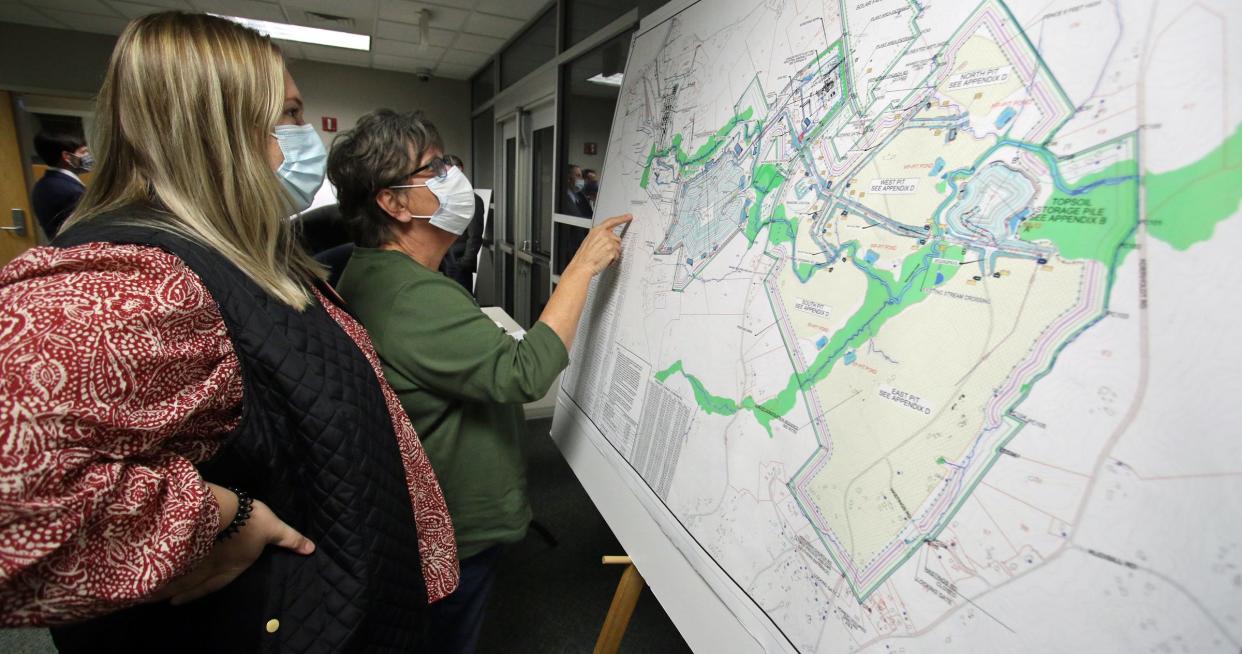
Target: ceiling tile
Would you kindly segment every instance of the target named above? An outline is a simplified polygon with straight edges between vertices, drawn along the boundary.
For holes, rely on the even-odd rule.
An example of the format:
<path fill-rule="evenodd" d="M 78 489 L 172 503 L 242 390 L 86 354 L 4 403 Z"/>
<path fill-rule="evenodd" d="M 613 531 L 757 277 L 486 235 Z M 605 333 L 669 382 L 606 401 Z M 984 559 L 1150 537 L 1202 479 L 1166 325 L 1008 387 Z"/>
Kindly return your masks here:
<path fill-rule="evenodd" d="M 294 8 L 335 15 L 357 17 L 371 16 L 373 19 L 376 15 L 376 7 L 374 2 L 342 2 L 338 0 L 281 0 L 280 4 L 287 8 Z"/>
<path fill-rule="evenodd" d="M 280 22 L 286 22 L 284 13 L 279 5 L 272 3 L 255 0 L 191 0 L 192 4 L 197 8 L 203 11 L 225 15 Z"/>
<path fill-rule="evenodd" d="M 99 0 L 38 0 L 30 3 L 40 10 L 60 10 L 65 12 L 78 13 L 106 16 L 117 16 L 118 13 Z"/>
<path fill-rule="evenodd" d="M 471 13 L 459 8 L 446 7 L 419 2 L 412 2 L 408 0 L 380 0 L 379 15 L 381 20 L 397 21 L 409 24 L 417 24 L 420 19 L 419 10 L 426 9 L 431 13 L 430 26 L 458 31 Z"/>
<path fill-rule="evenodd" d="M 465 27 L 465 31 L 478 34 L 507 39 L 517 32 L 525 23 L 524 21 L 474 12 L 470 16 Z"/>
<path fill-rule="evenodd" d="M 365 67 L 370 67 L 371 56 L 369 52 L 309 44 L 301 44 L 301 48 L 305 55 L 305 59 Z"/>
<path fill-rule="evenodd" d="M 105 16 L 86 14 L 50 9 L 46 9 L 42 12 L 58 22 L 63 24 L 70 29 L 80 31 L 115 35 L 120 34 L 128 22 L 125 18 L 118 16 Z"/>
<path fill-rule="evenodd" d="M 59 28 L 65 28 L 62 24 L 24 5 L 18 4 L 0 3 L 0 22 L 9 22 L 30 25 Z"/>
<path fill-rule="evenodd" d="M 413 25 L 391 21 L 379 21 L 376 33 L 376 38 L 404 41 L 411 43 L 419 43 L 419 29 L 417 25 Z M 434 46 L 446 47 L 450 45 L 456 32 L 449 30 L 430 28 L 429 33 L 429 43 Z"/>
<path fill-rule="evenodd" d="M 340 2 L 336 0 L 283 0 L 282 5 L 285 9 L 290 22 L 313 27 L 358 33 L 371 34 L 377 15 L 377 10 L 375 2 Z M 312 12 L 345 18 L 349 21 L 335 21 L 327 20 L 308 14 Z"/>
<path fill-rule="evenodd" d="M 445 54 L 442 60 L 443 63 L 447 63 L 478 68 L 490 58 L 489 54 L 478 53 L 455 49 L 450 49 Z"/>
<path fill-rule="evenodd" d="M 305 10 L 286 7 L 287 18 L 280 21 L 295 25 L 358 34 L 370 34 L 375 21 L 371 18 L 358 18 L 336 14 L 341 20 L 324 19 Z"/>
<path fill-rule="evenodd" d="M 452 44 L 454 38 L 457 32 L 449 30 L 444 30 L 432 28 L 429 32 L 429 42 L 431 46 L 446 47 Z"/>
<path fill-rule="evenodd" d="M 440 55 L 446 50 L 442 47 L 428 46 L 424 49 L 421 45 L 399 41 L 376 39 L 372 43 L 372 51 L 377 54 L 390 55 L 434 61 L 438 60 Z"/>
<path fill-rule="evenodd" d="M 417 72 L 420 70 L 431 70 L 435 68 L 435 62 L 436 61 L 380 54 L 373 55 L 374 67 L 389 70 L 394 70 L 406 72 Z"/>
<path fill-rule="evenodd" d="M 435 6 L 454 8 L 465 10 L 472 10 L 476 0 L 416 0 L 416 1 Z"/>
<path fill-rule="evenodd" d="M 132 19 L 158 12 L 167 11 L 171 9 L 190 10 L 191 8 L 188 4 L 182 3 L 178 5 L 168 6 L 174 4 L 170 1 L 166 1 L 164 6 L 149 4 L 145 4 L 115 0 L 110 0 L 109 4 L 127 18 Z"/>
<path fill-rule="evenodd" d="M 140 0 L 140 4 L 144 4 L 161 7 L 166 9 L 179 10 L 192 10 L 193 6 L 186 0 Z M 118 2 L 110 0 L 109 4 L 116 6 Z"/>
<path fill-rule="evenodd" d="M 415 24 L 408 24 L 394 21 L 382 20 L 377 23 L 375 35 L 376 39 L 383 39 L 403 41 L 414 43 L 418 42 L 418 26 Z"/>
<path fill-rule="evenodd" d="M 440 77 L 454 79 L 469 79 L 478 69 L 478 67 L 470 66 L 466 66 L 442 62 L 435 68 L 435 74 Z"/>
<path fill-rule="evenodd" d="M 523 22 L 530 20 L 540 13 L 540 11 L 548 5 L 548 0 L 478 0 L 474 9 L 483 12 L 519 19 Z"/>
<path fill-rule="evenodd" d="M 454 43 L 452 44 L 453 48 L 491 55 L 497 53 L 505 41 L 505 39 L 461 32 Z"/>

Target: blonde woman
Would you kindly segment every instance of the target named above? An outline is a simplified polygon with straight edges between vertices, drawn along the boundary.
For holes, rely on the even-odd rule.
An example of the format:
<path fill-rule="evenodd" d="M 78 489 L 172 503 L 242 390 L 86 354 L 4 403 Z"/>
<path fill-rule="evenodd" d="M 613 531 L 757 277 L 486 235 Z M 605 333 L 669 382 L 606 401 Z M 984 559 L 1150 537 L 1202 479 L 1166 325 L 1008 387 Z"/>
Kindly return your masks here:
<path fill-rule="evenodd" d="M 425 605 L 453 591 L 458 575 L 453 532 L 437 481 L 407 417 L 383 375 L 367 334 L 336 302 L 313 261 L 295 247 L 286 216 L 305 207 L 322 181 L 325 157 L 321 140 L 302 119 L 302 102 L 277 48 L 256 32 L 208 15 L 164 13 L 137 19 L 120 36 L 98 99 L 95 182 L 52 246 L 33 249 L 0 270 L 0 625 L 51 625 L 60 651 L 415 651 Z"/>

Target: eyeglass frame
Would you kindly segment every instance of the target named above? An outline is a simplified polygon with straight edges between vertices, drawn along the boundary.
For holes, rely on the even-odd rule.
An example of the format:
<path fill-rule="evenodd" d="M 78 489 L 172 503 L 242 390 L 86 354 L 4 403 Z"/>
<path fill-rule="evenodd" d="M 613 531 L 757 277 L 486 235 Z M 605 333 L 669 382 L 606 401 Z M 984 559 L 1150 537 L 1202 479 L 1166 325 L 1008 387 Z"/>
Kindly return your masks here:
<path fill-rule="evenodd" d="M 402 180 L 409 179 L 428 169 L 432 169 L 433 175 L 429 179 L 435 179 L 442 180 L 446 178 L 450 167 L 457 165 L 449 162 L 450 158 L 456 158 L 456 156 L 451 154 L 444 154 L 433 158 L 413 171 L 400 178 Z M 383 188 L 391 189 L 419 188 L 427 186 L 425 184 L 405 184 L 403 185 L 388 185 Z"/>

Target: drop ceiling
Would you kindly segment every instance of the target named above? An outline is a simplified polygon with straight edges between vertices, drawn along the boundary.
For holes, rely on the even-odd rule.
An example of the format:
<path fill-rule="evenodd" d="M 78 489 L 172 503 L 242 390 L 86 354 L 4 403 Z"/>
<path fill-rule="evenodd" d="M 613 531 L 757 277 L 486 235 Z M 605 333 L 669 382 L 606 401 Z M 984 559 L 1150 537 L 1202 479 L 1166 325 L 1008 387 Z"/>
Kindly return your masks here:
<path fill-rule="evenodd" d="M 171 9 L 207 12 L 365 34 L 372 36 L 372 50 L 367 52 L 287 42 L 281 44 L 288 57 L 403 72 L 429 70 L 437 77 L 464 79 L 471 75 L 510 38 L 549 4 L 549 0 L 435 0 L 415 2 L 408 0 L 280 0 L 273 2 L 258 0 L 144 0 L 140 3 L 121 0 L 0 0 L 0 21 L 98 33 L 118 35 L 129 19 L 150 13 Z M 430 12 L 428 43 L 420 43 L 419 19 L 423 8 Z"/>

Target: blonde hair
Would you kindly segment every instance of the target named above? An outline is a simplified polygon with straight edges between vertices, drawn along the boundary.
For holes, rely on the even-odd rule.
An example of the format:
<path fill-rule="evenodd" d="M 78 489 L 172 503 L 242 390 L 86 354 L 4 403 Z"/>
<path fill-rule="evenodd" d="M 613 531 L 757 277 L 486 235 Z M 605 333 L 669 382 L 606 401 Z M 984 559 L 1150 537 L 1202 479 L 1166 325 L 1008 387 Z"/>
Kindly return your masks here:
<path fill-rule="evenodd" d="M 266 158 L 268 138 L 284 107 L 284 58 L 277 47 L 257 32 L 227 20 L 203 14 L 165 12 L 137 18 L 126 27 L 114 49 L 97 102 L 96 127 L 91 145 L 98 161 L 92 185 L 64 228 L 122 208 L 141 206 L 157 209 L 142 224 L 154 225 L 206 245 L 223 255 L 272 296 L 295 308 L 304 309 L 312 301 L 307 283 L 324 271 L 297 243 L 291 226 L 292 202 Z"/>

